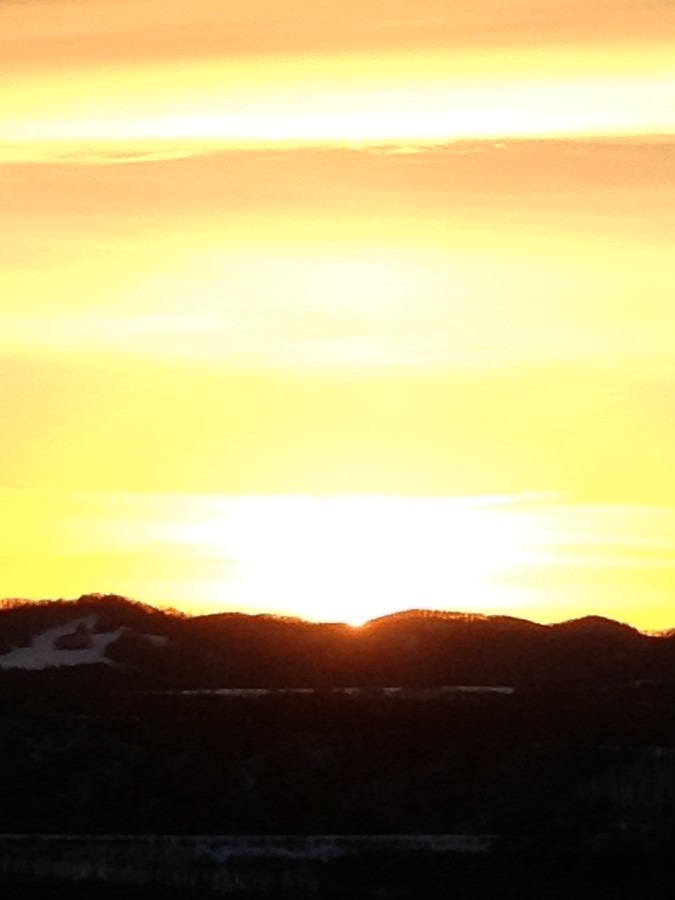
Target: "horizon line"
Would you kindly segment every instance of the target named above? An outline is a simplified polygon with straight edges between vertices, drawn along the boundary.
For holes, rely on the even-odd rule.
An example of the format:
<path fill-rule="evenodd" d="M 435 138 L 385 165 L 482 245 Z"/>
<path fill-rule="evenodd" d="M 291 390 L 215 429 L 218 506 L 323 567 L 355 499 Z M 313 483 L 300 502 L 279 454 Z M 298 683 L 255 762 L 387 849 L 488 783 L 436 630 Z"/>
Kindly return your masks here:
<path fill-rule="evenodd" d="M 89 592 L 76 597 L 31 598 L 25 597 L 0 597 L 0 614 L 32 606 L 66 605 L 89 602 L 120 602 L 179 619 L 194 619 L 221 616 L 236 616 L 246 618 L 271 619 L 284 622 L 320 626 L 343 626 L 349 630 L 357 632 L 374 623 L 392 619 L 409 617 L 472 621 L 509 620 L 546 628 L 553 628 L 591 620 L 608 623 L 629 629 L 647 637 L 671 637 L 675 632 L 675 626 L 662 629 L 642 629 L 629 622 L 594 613 L 553 622 L 546 622 L 503 613 L 485 613 L 437 608 L 411 607 L 392 611 L 357 624 L 341 620 L 317 620 L 270 611 L 257 611 L 253 612 L 235 609 L 225 609 L 212 612 L 187 612 L 165 604 L 138 600 L 132 597 L 112 592 Z"/>

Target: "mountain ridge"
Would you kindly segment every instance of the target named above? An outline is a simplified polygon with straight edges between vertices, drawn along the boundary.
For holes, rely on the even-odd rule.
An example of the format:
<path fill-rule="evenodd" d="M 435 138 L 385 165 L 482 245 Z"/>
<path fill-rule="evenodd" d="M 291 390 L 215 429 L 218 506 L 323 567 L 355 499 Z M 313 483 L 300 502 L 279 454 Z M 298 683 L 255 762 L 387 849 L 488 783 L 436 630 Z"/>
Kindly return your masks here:
<path fill-rule="evenodd" d="M 340 622 L 317 623 L 290 617 L 232 612 L 190 616 L 170 609 L 157 608 L 116 594 L 86 594 L 74 600 L 11 602 L 0 608 L 0 680 L 13 676 L 46 677 L 57 669 L 86 670 L 104 680 L 189 689 L 225 687 L 243 688 L 388 686 L 429 687 L 448 685 L 520 685 L 555 682 L 560 683 L 618 684 L 649 680 L 675 680 L 675 638 L 669 631 L 661 635 L 646 634 L 629 625 L 599 616 L 588 616 L 549 625 L 509 616 L 413 609 L 379 617 L 357 628 Z"/>
<path fill-rule="evenodd" d="M 641 630 L 628 623 L 597 614 L 590 614 L 550 623 L 543 623 L 528 619 L 504 614 L 488 614 L 455 610 L 442 610 L 420 607 L 398 610 L 375 617 L 355 626 L 340 620 L 316 620 L 270 612 L 248 613 L 241 610 L 224 610 L 215 612 L 191 614 L 167 605 L 155 605 L 116 593 L 90 592 L 75 598 L 47 598 L 33 599 L 16 597 L 0 598 L 0 618 L 4 613 L 20 610 L 92 605 L 130 609 L 147 614 L 186 620 L 226 617 L 277 621 L 322 626 L 347 625 L 350 629 L 357 630 L 378 622 L 417 618 L 469 622 L 495 621 L 525 623 L 542 628 L 554 628 L 582 623 L 616 626 L 652 636 L 669 636 L 675 632 L 675 627 L 658 630 Z"/>

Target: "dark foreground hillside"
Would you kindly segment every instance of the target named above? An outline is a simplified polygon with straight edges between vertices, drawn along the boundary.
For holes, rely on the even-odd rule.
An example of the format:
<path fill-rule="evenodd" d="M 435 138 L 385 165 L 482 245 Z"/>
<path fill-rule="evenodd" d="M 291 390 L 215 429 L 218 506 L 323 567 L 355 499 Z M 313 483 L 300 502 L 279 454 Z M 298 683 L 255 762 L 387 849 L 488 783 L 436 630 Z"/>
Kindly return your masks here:
<path fill-rule="evenodd" d="M 625 626 L 592 618 L 550 628 L 513 620 L 431 616 L 418 613 L 381 620 L 361 630 L 238 616 L 190 619 L 167 615 L 114 598 L 0 611 L 5 662 L 25 664 L 0 666 L 0 889 L 13 898 L 106 897 L 164 896 L 166 900 L 223 894 L 250 898 L 443 897 L 665 897 L 663 885 L 671 883 L 675 844 L 675 682 L 669 677 L 671 639 L 647 637 Z M 31 669 L 36 659 L 51 665 Z"/>
<path fill-rule="evenodd" d="M 5 712 L 0 721 L 0 833 L 157 834 L 488 834 L 543 838 L 565 845 L 593 836 L 611 844 L 627 836 L 639 844 L 667 840 L 675 828 L 675 691 L 643 688 L 612 693 L 591 691 L 498 694 L 368 693 L 361 695 L 320 692 L 255 696 L 120 694 L 72 699 L 67 709 L 49 700 Z"/>

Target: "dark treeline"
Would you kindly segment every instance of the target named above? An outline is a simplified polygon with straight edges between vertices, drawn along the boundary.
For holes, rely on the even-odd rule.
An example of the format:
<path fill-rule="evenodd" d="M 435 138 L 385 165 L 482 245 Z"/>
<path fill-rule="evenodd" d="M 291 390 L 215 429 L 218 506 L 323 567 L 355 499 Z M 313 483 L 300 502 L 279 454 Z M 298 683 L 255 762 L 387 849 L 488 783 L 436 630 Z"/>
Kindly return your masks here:
<path fill-rule="evenodd" d="M 243 698 L 119 693 L 64 697 L 23 698 L 19 709 L 6 698 L 0 726 L 0 833 L 181 833 L 186 834 L 477 833 L 546 836 L 553 843 L 599 832 L 618 840 L 627 833 L 665 839 L 675 831 L 675 698 L 673 690 L 643 688 L 625 692 L 552 690 L 510 695 L 459 694 L 425 698 L 372 695 L 353 697 L 330 693 Z"/>

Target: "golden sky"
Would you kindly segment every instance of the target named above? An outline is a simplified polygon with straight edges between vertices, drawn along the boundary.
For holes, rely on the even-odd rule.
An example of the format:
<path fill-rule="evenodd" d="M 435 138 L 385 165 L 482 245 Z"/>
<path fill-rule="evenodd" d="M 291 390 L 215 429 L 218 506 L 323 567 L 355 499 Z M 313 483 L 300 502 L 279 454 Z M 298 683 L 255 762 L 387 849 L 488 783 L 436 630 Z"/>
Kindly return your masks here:
<path fill-rule="evenodd" d="M 433 0 L 39 0 L 6 0 L 0 7 L 0 422 L 0 596 L 41 597 L 109 590 L 197 611 L 239 607 L 355 621 L 395 609 L 424 606 L 526 615 L 545 622 L 595 611 L 650 628 L 675 626 L 675 405 L 675 4 L 653 0 L 580 0 L 450 3 Z"/>

